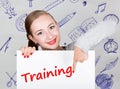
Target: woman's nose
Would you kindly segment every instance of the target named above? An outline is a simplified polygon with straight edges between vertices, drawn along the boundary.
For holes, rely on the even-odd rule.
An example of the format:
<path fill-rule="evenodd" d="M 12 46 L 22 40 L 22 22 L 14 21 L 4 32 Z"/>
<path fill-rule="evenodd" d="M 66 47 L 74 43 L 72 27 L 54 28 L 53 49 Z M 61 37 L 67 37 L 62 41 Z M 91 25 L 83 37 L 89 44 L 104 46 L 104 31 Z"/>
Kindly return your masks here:
<path fill-rule="evenodd" d="M 47 31 L 47 38 L 49 39 L 53 38 L 53 34 L 51 32 Z"/>

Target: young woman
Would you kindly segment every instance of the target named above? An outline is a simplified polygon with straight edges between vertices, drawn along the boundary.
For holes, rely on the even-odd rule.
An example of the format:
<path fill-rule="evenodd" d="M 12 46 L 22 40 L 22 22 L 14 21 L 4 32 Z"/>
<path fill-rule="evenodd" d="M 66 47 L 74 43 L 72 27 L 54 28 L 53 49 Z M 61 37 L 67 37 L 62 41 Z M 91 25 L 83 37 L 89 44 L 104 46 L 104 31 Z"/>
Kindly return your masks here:
<path fill-rule="evenodd" d="M 35 50 L 39 50 L 39 46 L 40 46 L 42 50 L 69 50 L 74 49 L 74 59 L 73 68 L 74 70 L 78 61 L 82 62 L 88 58 L 88 54 L 87 53 L 89 49 L 99 43 L 100 41 L 109 36 L 113 33 L 114 33 L 115 29 L 115 23 L 110 21 L 108 22 L 104 22 L 100 23 L 97 25 L 92 29 L 84 35 L 79 38 L 74 44 L 72 43 L 65 47 L 60 46 L 60 35 L 59 28 L 58 24 L 51 14 L 48 13 L 42 10 L 35 10 L 29 14 L 25 20 L 25 25 L 28 41 L 28 47 L 23 47 L 21 48 L 22 52 L 22 55 L 26 58 L 30 56 Z"/>

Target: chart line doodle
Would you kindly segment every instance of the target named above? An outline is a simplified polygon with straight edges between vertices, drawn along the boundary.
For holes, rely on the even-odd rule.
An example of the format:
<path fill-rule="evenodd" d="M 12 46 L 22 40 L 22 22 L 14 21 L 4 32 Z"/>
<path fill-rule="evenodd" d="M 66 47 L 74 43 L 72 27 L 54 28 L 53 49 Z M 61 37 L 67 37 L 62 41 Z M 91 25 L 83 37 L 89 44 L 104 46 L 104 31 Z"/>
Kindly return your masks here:
<path fill-rule="evenodd" d="M 16 71 L 11 77 L 8 72 L 6 72 L 7 76 L 11 79 L 7 82 L 6 86 L 7 84 L 7 87 L 11 87 L 12 85 L 12 80 L 14 84 L 16 87 L 17 85 L 17 81 L 12 78 L 16 75 Z"/>
<path fill-rule="evenodd" d="M 9 47 L 9 42 L 11 41 L 12 37 L 9 37 L 8 39 L 3 45 L 0 49 L 0 51 L 2 51 L 4 47 L 4 54 L 6 52 Z"/>

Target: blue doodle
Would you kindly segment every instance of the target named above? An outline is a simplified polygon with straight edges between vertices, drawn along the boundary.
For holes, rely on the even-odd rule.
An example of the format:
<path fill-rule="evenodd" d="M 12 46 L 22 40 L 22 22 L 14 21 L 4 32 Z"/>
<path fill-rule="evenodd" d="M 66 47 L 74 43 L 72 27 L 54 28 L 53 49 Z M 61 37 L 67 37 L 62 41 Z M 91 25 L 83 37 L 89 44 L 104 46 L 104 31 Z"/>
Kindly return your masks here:
<path fill-rule="evenodd" d="M 19 30 L 17 31 L 25 32 L 25 26 L 24 25 L 25 19 L 27 15 L 28 14 L 24 14 L 19 17 L 18 18 L 16 21 L 16 28 Z"/>
<path fill-rule="evenodd" d="M 88 20 L 83 21 L 83 23 L 79 26 L 78 26 L 71 31 L 68 35 L 68 36 L 72 41 L 76 41 L 76 39 L 80 37 L 82 34 L 86 33 L 86 32 L 97 24 L 97 21 L 92 17 L 90 18 L 86 19 Z"/>
<path fill-rule="evenodd" d="M 11 87 L 12 85 L 12 80 L 14 84 L 16 87 L 17 85 L 17 81 L 12 78 L 16 75 L 16 71 L 13 75 L 14 76 L 10 76 L 8 72 L 6 72 L 7 76 L 11 79 L 7 82 L 6 86 L 7 84 L 7 87 Z"/>
<path fill-rule="evenodd" d="M 107 70 L 109 70 L 116 66 L 116 65 L 118 61 L 118 56 L 116 59 L 108 64 L 106 64 L 105 68 L 99 73 L 101 73 Z"/>
<path fill-rule="evenodd" d="M 93 18 L 95 17 L 90 17 L 92 18 L 89 18 L 82 22 L 81 26 L 80 27 L 84 32 L 85 33 L 97 24 L 97 21 Z"/>
<path fill-rule="evenodd" d="M 9 19 L 13 18 L 12 17 L 17 15 L 15 12 L 13 7 L 11 7 L 10 2 L 7 0 L 2 0 L 2 7 L 7 11 L 4 13 L 9 15 Z"/>
<path fill-rule="evenodd" d="M 108 40 L 104 45 L 104 50 L 108 53 L 118 53 L 116 52 L 118 49 L 118 43 L 113 40 L 115 39 L 108 39 Z"/>
<path fill-rule="evenodd" d="M 29 2 L 29 7 L 32 7 L 32 1 L 34 0 L 28 0 Z"/>
<path fill-rule="evenodd" d="M 75 3 L 79 1 L 80 0 L 70 0 L 70 2 Z"/>
<path fill-rule="evenodd" d="M 97 13 L 105 11 L 106 7 L 106 3 L 101 3 L 103 4 L 98 5 L 98 7 L 96 11 L 95 10 L 95 14 L 99 14 Z"/>
<path fill-rule="evenodd" d="M 58 5 L 62 3 L 63 2 L 65 1 L 63 0 L 57 0 L 53 2 L 45 7 L 43 10 L 48 11 Z"/>
<path fill-rule="evenodd" d="M 97 86 L 101 88 L 102 89 L 111 89 L 113 85 L 113 82 L 114 84 L 112 77 L 113 79 L 113 75 L 111 73 L 111 76 L 110 76 L 106 74 L 100 74 L 96 76 L 96 80 L 95 81 Z"/>
<path fill-rule="evenodd" d="M 61 27 L 70 20 L 71 20 L 76 13 L 77 12 L 72 12 L 74 13 L 71 13 L 64 18 L 59 22 L 58 23 L 59 27 Z"/>
<path fill-rule="evenodd" d="M 13 37 L 9 37 L 8 39 L 3 45 L 0 49 L 0 51 L 2 51 L 4 47 L 4 54 L 6 52 L 9 47 L 8 48 L 9 43 L 12 38 Z"/>
<path fill-rule="evenodd" d="M 86 6 L 87 5 L 87 1 L 83 1 L 83 6 Z"/>
<path fill-rule="evenodd" d="M 119 17 L 117 15 L 113 14 L 110 14 L 106 15 L 103 19 L 103 21 L 107 20 L 111 20 L 117 23 L 116 24 L 120 23 L 119 22 Z"/>
<path fill-rule="evenodd" d="M 97 65 L 100 59 L 100 57 L 99 55 L 95 62 L 95 65 Z"/>
<path fill-rule="evenodd" d="M 80 26 L 77 26 L 77 27 L 73 29 L 69 34 L 68 32 L 68 36 L 72 41 L 76 41 L 77 37 L 78 39 L 83 33 L 84 35 L 84 32 L 81 28 L 80 30 Z"/>

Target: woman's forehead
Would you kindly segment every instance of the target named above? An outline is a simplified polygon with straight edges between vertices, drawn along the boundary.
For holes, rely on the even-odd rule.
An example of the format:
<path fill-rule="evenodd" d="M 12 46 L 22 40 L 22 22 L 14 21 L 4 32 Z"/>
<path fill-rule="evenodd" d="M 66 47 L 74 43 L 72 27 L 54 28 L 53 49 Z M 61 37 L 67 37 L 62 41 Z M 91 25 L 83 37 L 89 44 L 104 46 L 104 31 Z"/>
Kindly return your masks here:
<path fill-rule="evenodd" d="M 53 23 L 54 25 L 55 22 L 51 16 L 47 15 L 43 15 L 41 16 L 40 16 L 32 22 L 31 27 L 31 29 L 41 29 L 39 28 L 43 29 L 47 27 L 51 24 Z"/>

